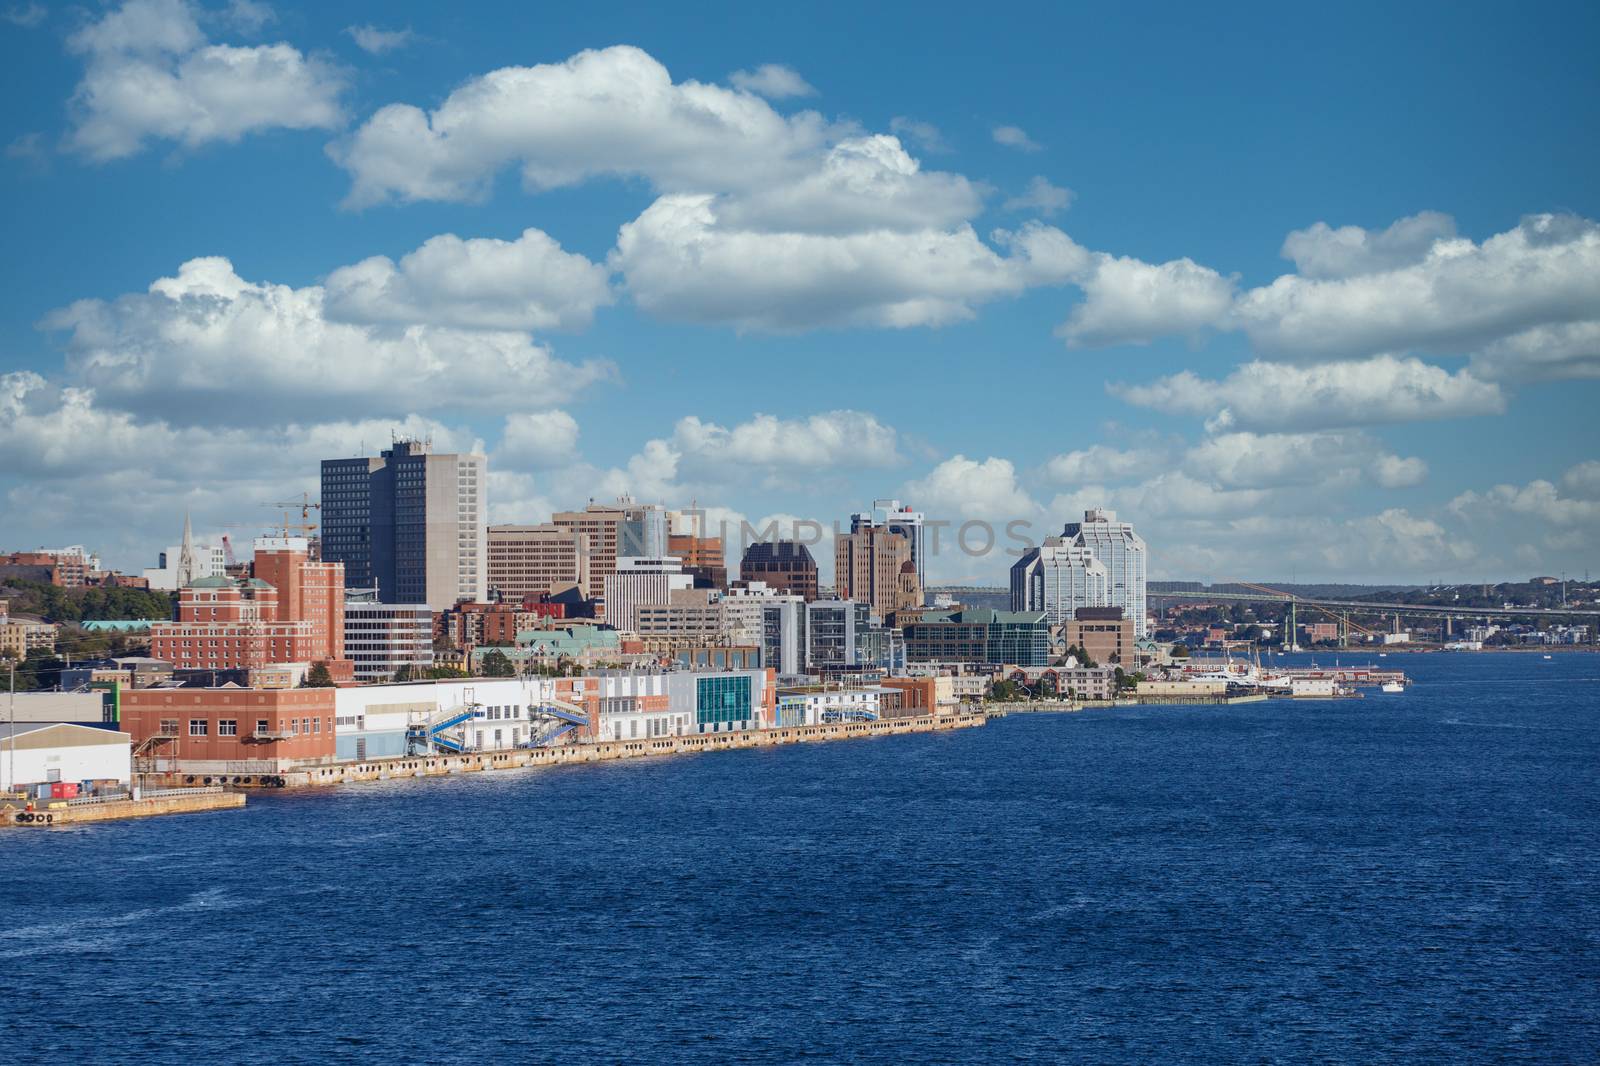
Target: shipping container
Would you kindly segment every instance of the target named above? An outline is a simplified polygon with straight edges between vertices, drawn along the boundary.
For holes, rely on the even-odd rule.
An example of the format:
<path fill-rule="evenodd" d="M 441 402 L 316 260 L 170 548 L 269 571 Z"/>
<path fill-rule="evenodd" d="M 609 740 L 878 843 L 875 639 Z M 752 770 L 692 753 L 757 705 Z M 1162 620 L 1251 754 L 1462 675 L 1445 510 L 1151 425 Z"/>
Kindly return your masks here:
<path fill-rule="evenodd" d="M 63 782 L 59 781 L 51 784 L 51 799 L 72 799 L 78 795 L 79 787 L 76 782 Z"/>

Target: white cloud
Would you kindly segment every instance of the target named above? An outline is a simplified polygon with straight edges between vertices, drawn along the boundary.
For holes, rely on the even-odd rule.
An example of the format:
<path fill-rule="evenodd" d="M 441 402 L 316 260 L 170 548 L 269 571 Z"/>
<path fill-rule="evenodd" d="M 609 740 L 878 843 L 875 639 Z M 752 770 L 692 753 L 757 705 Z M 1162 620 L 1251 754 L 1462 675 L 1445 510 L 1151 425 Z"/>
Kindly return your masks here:
<path fill-rule="evenodd" d="M 1338 358 L 1401 350 L 1469 351 L 1541 326 L 1595 319 L 1600 303 L 1600 226 L 1572 216 L 1536 215 L 1478 245 L 1467 239 L 1439 239 L 1419 261 L 1397 268 L 1323 280 L 1289 274 L 1241 296 L 1235 313 L 1257 350 L 1300 358 Z"/>
<path fill-rule="evenodd" d="M 620 46 L 578 53 L 563 63 L 501 68 L 467 82 L 430 113 L 406 104 L 391 104 L 374 113 L 333 155 L 354 179 L 348 203 L 360 207 L 391 200 L 473 200 L 482 196 L 496 171 L 520 163 L 524 185 L 533 191 L 575 184 L 589 177 L 643 176 L 663 192 L 697 192 L 760 188 L 801 174 L 836 133 L 812 111 L 786 118 L 751 93 L 691 81 L 674 84 L 666 68 L 639 48 Z"/>
<path fill-rule="evenodd" d="M 951 149 L 937 125 L 903 116 L 894 116 L 890 122 L 890 132 L 904 140 L 909 140 L 924 152 L 930 154 L 948 153 Z"/>
<path fill-rule="evenodd" d="M 1116 480 L 1156 473 L 1168 463 L 1169 457 L 1165 450 L 1153 448 L 1118 449 L 1098 443 L 1088 448 L 1057 455 L 1045 463 L 1045 474 L 1055 481 L 1066 484 L 1075 484 Z"/>
<path fill-rule="evenodd" d="M 1600 320 L 1536 327 L 1493 342 L 1472 355 L 1471 366 L 1475 373 L 1487 379 L 1524 381 L 1600 378 Z"/>
<path fill-rule="evenodd" d="M 257 33 L 268 24 L 276 20 L 276 14 L 269 4 L 255 0 L 230 0 L 228 7 L 218 14 L 219 19 L 245 33 Z"/>
<path fill-rule="evenodd" d="M 729 81 L 737 88 L 771 99 L 782 99 L 817 95 L 817 90 L 809 84 L 792 68 L 779 64 L 763 64 L 755 69 L 735 71 L 729 75 Z"/>
<path fill-rule="evenodd" d="M 194 7 L 185 0 L 131 0 L 69 37 L 68 48 L 87 58 L 87 69 L 72 98 L 74 125 L 67 146 L 98 162 L 135 155 L 149 139 L 169 140 L 191 148 L 215 141 L 236 142 L 247 134 L 272 129 L 334 128 L 344 119 L 338 99 L 345 85 L 341 72 L 285 43 L 240 47 L 208 43 L 196 20 Z"/>
<path fill-rule="evenodd" d="M 381 55 L 403 48 L 413 40 L 415 35 L 410 28 L 387 30 L 369 24 L 347 26 L 345 31 L 363 51 L 373 55 Z"/>
<path fill-rule="evenodd" d="M 1386 488 L 1403 488 L 1417 486 L 1425 480 L 1428 472 L 1427 463 L 1419 457 L 1402 457 L 1390 454 L 1378 457 L 1374 465 L 1374 476 L 1378 484 Z"/>
<path fill-rule="evenodd" d="M 476 238 L 464 240 L 450 233 L 434 237 L 396 263 L 381 255 L 332 272 L 326 282 L 326 312 L 330 319 L 366 323 L 424 323 L 473 329 L 534 330 L 586 327 L 596 308 L 613 302 L 607 269 L 566 250 L 541 230 L 529 228 L 515 241 Z"/>
<path fill-rule="evenodd" d="M 7 21 L 24 28 L 32 28 L 42 24 L 48 16 L 48 10 L 41 4 L 37 2 L 31 2 L 26 5 L 13 5 L 7 8 L 3 16 Z"/>
<path fill-rule="evenodd" d="M 1070 189 L 1052 185 L 1044 176 L 1036 176 L 1031 179 L 1025 193 L 1006 201 L 1004 206 L 1007 210 L 1018 211 L 1037 211 L 1049 217 L 1068 208 L 1076 195 Z"/>
<path fill-rule="evenodd" d="M 1012 520 L 1031 520 L 1038 517 L 1040 508 L 1018 481 L 1015 468 L 1010 460 L 992 456 L 979 461 L 957 454 L 934 467 L 925 477 L 907 482 L 901 498 L 915 501 L 918 508 L 926 513 L 949 519 L 980 520 L 1003 523 Z"/>
<path fill-rule="evenodd" d="M 1004 125 L 993 128 L 992 133 L 993 139 L 997 144 L 1027 152 L 1037 152 L 1043 147 L 1032 140 L 1026 132 L 1019 127 L 1011 125 Z"/>
<path fill-rule="evenodd" d="M 1332 227 L 1320 221 L 1307 229 L 1290 232 L 1282 248 L 1282 255 L 1293 261 L 1301 277 L 1316 279 L 1337 279 L 1409 266 L 1423 261 L 1437 241 L 1455 238 L 1456 230 L 1454 219 L 1439 212 L 1425 211 L 1399 220 L 1384 230 L 1375 232 L 1355 226 Z"/>
<path fill-rule="evenodd" d="M 1093 271 L 1082 283 L 1084 298 L 1056 333 L 1073 346 L 1100 346 L 1131 343 L 1142 344 L 1165 334 L 1186 334 L 1194 338 L 1225 323 L 1235 292 L 1235 281 L 1186 258 L 1153 265 L 1136 259 L 1097 254 Z"/>
<path fill-rule="evenodd" d="M 896 431 L 869 414 L 850 410 L 837 410 L 797 419 L 782 419 L 766 414 L 756 414 L 752 419 L 729 428 L 691 416 L 681 419 L 676 425 L 672 444 L 683 454 L 718 463 L 772 467 L 797 467 L 813 470 L 837 466 L 868 467 L 890 467 L 900 462 Z"/>
<path fill-rule="evenodd" d="M 1593 500 L 1600 499 L 1600 460 L 1586 460 L 1568 469 L 1562 476 L 1562 485 L 1570 492 L 1580 498 Z"/>
<path fill-rule="evenodd" d="M 564 410 L 553 410 L 519 413 L 506 416 L 501 442 L 494 455 L 497 465 L 516 470 L 539 469 L 573 459 L 576 455 L 579 427 L 575 419 Z"/>
<path fill-rule="evenodd" d="M 1538 479 L 1523 485 L 1499 484 L 1481 494 L 1475 491 L 1463 492 L 1449 503 L 1450 510 L 1464 517 L 1503 515 L 1508 512 L 1533 517 L 1556 526 L 1593 525 L 1600 522 L 1600 500 L 1563 496 L 1558 488 L 1548 480 Z"/>
<path fill-rule="evenodd" d="M 93 387 L 104 404 L 185 422 L 230 422 L 334 416 L 356 404 L 377 414 L 457 406 L 491 409 L 543 408 L 613 374 L 609 363 L 562 363 L 524 332 L 468 330 L 423 324 L 387 329 L 332 321 L 324 314 L 325 290 L 246 281 L 238 276 L 227 259 L 213 256 L 184 263 L 175 277 L 158 279 L 145 294 L 129 294 L 112 301 L 82 300 L 45 317 L 45 327 L 67 332 L 68 369 L 77 382 Z"/>
<path fill-rule="evenodd" d="M 744 329 L 795 331 L 825 326 L 866 325 L 895 327 L 936 326 L 971 318 L 978 303 L 1019 293 L 1031 285 L 1059 283 L 1080 269 L 1086 254 L 1059 230 L 1035 225 L 997 236 L 1011 254 L 1000 256 L 966 224 L 953 230 L 879 231 L 838 235 L 755 232 L 724 227 L 712 196 L 666 196 L 622 229 L 610 264 L 623 273 L 632 298 L 644 311 L 679 320 L 726 323 Z"/>
<path fill-rule="evenodd" d="M 1133 404 L 1172 413 L 1208 417 L 1217 428 L 1266 429 L 1293 427 L 1309 429 L 1498 414 L 1505 410 L 1505 397 L 1497 384 L 1481 381 L 1465 370 L 1452 373 L 1414 358 L 1401 359 L 1384 355 L 1365 360 L 1304 366 L 1264 362 L 1249 362 L 1221 380 L 1203 379 L 1189 370 L 1144 385 L 1109 385 L 1109 392 Z"/>

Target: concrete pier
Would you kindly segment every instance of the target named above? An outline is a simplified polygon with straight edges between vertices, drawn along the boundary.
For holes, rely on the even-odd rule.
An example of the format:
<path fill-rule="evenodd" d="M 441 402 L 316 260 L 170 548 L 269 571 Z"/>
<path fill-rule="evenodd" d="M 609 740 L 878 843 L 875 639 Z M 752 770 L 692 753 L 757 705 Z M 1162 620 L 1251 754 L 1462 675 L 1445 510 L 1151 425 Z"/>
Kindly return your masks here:
<path fill-rule="evenodd" d="M 496 750 L 452 755 L 410 756 L 290 770 L 273 776 L 271 787 L 300 788 L 411 777 L 428 777 L 480 771 L 516 769 L 758 748 L 789 744 L 845 740 L 970 728 L 985 725 L 988 716 L 980 712 L 701 734 L 570 744 L 546 748 Z M 173 785 L 234 784 L 220 776 L 173 774 L 160 779 Z"/>
<path fill-rule="evenodd" d="M 239 808 L 245 805 L 246 797 L 243 793 L 218 790 L 198 791 L 189 794 L 157 796 L 149 798 L 88 804 L 70 804 L 40 808 L 33 811 L 17 809 L 0 809 L 0 826 L 15 826 L 19 828 L 53 828 L 96 822 Z"/>

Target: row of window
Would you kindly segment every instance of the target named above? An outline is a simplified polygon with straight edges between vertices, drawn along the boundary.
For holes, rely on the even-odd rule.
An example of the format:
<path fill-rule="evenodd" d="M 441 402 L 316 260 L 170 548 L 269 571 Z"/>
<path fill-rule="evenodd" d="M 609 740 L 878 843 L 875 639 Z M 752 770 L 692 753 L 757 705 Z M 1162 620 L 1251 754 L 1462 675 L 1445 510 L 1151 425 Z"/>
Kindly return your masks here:
<path fill-rule="evenodd" d="M 292 735 L 309 734 L 321 734 L 321 717 L 294 718 L 287 722 L 287 732 Z M 217 736 L 232 737 L 238 736 L 238 719 L 217 719 Z M 188 735 L 192 737 L 204 737 L 209 736 L 209 719 L 190 719 L 188 725 Z M 178 729 L 177 719 L 162 719 L 161 724 L 161 735 L 176 736 Z M 256 733 L 266 733 L 271 731 L 270 720 L 256 720 Z"/>

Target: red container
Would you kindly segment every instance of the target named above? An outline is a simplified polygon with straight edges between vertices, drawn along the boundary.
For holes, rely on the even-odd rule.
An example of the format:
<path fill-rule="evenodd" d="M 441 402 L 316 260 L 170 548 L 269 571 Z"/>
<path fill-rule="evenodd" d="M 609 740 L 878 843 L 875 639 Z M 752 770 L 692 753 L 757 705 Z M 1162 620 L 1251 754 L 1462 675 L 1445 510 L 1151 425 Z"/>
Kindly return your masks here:
<path fill-rule="evenodd" d="M 51 786 L 51 799 L 71 799 L 78 797 L 79 787 L 76 782 L 54 782 Z"/>

